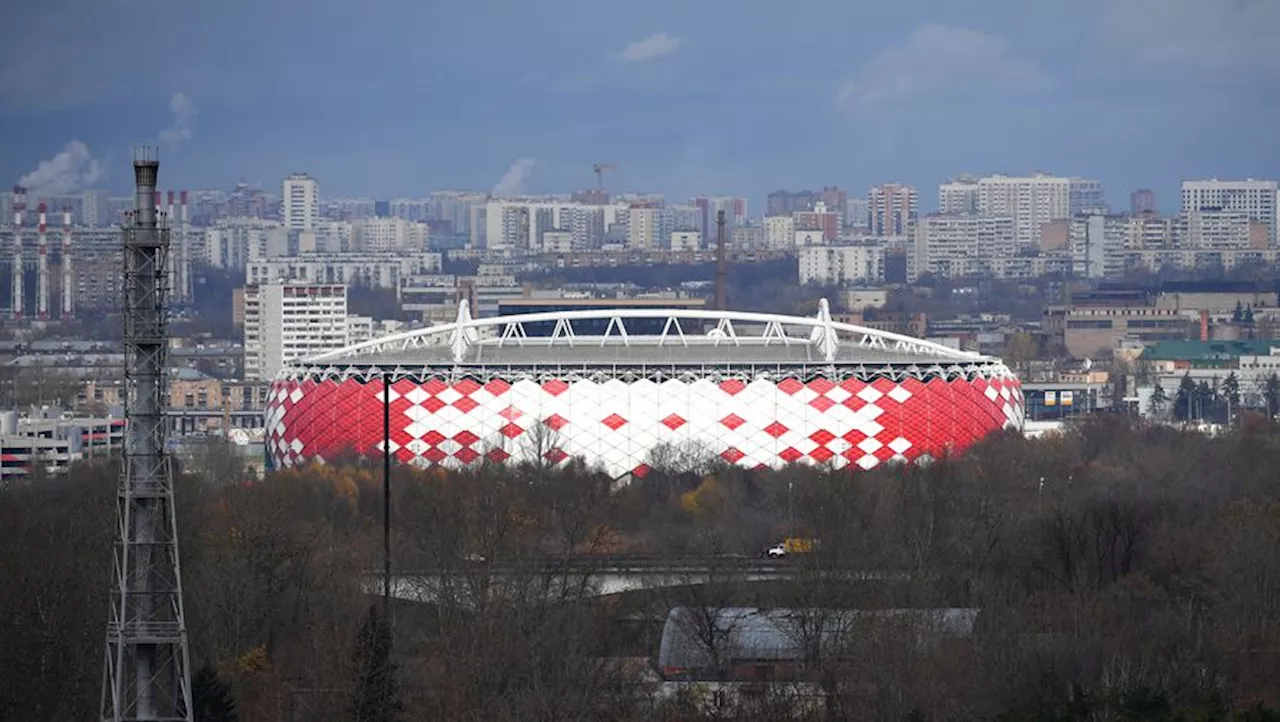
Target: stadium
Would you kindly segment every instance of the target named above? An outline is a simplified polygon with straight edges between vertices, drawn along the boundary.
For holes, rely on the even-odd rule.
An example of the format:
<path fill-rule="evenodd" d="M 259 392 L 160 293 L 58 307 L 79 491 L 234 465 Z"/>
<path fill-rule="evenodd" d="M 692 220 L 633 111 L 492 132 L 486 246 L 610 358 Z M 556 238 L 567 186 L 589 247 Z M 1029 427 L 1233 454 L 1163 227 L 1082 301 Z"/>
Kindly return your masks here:
<path fill-rule="evenodd" d="M 1023 400 L 1018 379 L 1001 360 L 918 339 L 834 321 L 824 299 L 814 317 L 708 310 L 642 308 L 568 311 L 474 318 L 463 300 L 456 322 L 379 338 L 291 364 L 274 379 L 265 420 L 268 464 L 276 469 L 347 457 L 382 457 L 385 411 L 390 413 L 389 449 L 401 463 L 455 468 L 483 462 L 561 464 L 575 457 L 615 478 L 642 477 L 656 466 L 693 455 L 755 469 L 801 463 L 870 469 L 890 461 L 913 461 L 960 453 L 992 431 L 1023 426 Z"/>

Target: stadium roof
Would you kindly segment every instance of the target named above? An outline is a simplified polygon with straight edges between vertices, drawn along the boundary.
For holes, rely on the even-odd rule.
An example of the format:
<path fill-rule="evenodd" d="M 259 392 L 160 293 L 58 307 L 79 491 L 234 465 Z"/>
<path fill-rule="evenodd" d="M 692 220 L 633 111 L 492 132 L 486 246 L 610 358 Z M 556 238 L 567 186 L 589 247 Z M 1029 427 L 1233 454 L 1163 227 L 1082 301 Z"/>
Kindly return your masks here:
<path fill-rule="evenodd" d="M 996 359 L 912 337 L 834 321 L 824 298 L 815 317 L 807 317 L 684 308 L 608 308 L 472 318 L 467 301 L 461 301 L 456 322 L 387 336 L 326 353 L 295 364 L 295 368 L 371 366 L 474 365 L 532 366 L 611 365 L 704 366 L 710 365 L 927 364 L 988 363 Z"/>

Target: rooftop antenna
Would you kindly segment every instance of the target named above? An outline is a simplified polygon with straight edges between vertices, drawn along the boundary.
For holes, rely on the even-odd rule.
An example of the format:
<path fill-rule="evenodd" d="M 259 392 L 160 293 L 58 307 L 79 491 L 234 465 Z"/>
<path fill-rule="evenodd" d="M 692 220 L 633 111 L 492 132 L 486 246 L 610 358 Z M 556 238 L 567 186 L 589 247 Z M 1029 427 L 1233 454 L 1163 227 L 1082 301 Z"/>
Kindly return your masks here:
<path fill-rule="evenodd" d="M 726 223 L 724 210 L 717 210 L 717 239 L 715 277 L 715 305 L 717 310 L 727 310 L 727 272 L 726 249 Z"/>
<path fill-rule="evenodd" d="M 169 223 L 159 211 L 156 189 L 159 163 L 156 149 L 143 147 L 134 151 L 135 210 L 122 229 L 124 272 L 123 302 L 125 365 L 125 439 L 118 492 L 110 613 L 107 625 L 101 715 L 102 722 L 192 722 L 189 654 L 178 549 L 171 460 L 167 446 L 166 403 Z"/>

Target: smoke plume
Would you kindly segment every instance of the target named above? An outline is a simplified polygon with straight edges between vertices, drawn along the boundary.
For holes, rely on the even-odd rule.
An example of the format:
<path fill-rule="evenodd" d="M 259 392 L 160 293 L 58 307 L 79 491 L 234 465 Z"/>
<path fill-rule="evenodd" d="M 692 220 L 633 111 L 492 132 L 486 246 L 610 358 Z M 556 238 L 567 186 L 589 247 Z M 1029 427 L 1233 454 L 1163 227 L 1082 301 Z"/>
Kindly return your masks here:
<path fill-rule="evenodd" d="M 80 140 L 72 140 L 65 146 L 64 150 L 50 159 L 42 161 L 36 169 L 19 179 L 19 185 L 26 187 L 32 195 L 66 195 L 94 185 L 104 177 L 104 165 L 93 157 L 88 147 Z"/>
<path fill-rule="evenodd" d="M 525 184 L 531 175 L 536 163 L 535 159 L 527 157 L 518 159 L 509 168 L 492 191 L 492 195 L 500 197 L 519 195 L 525 192 Z"/>
<path fill-rule="evenodd" d="M 192 130 L 198 111 L 191 99 L 182 92 L 177 92 L 171 97 L 169 105 L 173 118 L 171 127 L 160 132 L 160 140 L 166 144 L 170 150 L 175 150 L 180 143 L 192 138 Z"/>

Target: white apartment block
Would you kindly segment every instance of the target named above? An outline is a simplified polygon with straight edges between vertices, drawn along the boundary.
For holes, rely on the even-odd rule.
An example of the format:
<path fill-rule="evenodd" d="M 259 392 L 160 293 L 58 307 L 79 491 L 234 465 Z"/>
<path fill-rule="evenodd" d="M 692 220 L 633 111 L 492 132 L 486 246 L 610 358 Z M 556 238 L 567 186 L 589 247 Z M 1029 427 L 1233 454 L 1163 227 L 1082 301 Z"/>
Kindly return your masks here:
<path fill-rule="evenodd" d="M 271 379 L 289 363 L 347 346 L 347 297 L 345 285 L 290 284 L 247 285 L 244 290 L 245 379 Z"/>
<path fill-rule="evenodd" d="M 794 237 L 795 229 L 794 220 L 790 215 L 785 216 L 769 216 L 764 219 L 764 245 L 770 250 L 785 250 L 794 248 Z"/>
<path fill-rule="evenodd" d="M 542 235 L 542 239 L 541 252 L 549 254 L 568 254 L 574 251 L 573 234 L 571 231 L 545 231 Z"/>
<path fill-rule="evenodd" d="M 268 259 L 249 263 L 246 267 L 246 285 L 257 285 L 290 281 L 302 283 L 358 285 L 373 288 L 399 289 L 401 277 L 440 273 L 442 268 L 442 254 L 434 252 L 402 253 L 377 253 L 322 254 Z"/>
<path fill-rule="evenodd" d="M 357 221 L 352 224 L 352 239 L 354 249 L 366 252 L 415 252 L 425 250 L 428 240 L 428 229 L 425 223 L 413 222 L 397 217 L 372 217 Z"/>
<path fill-rule="evenodd" d="M 625 228 L 629 221 L 630 205 L 587 205 L 557 200 L 505 200 L 492 201 L 471 208 L 471 247 L 498 250 L 518 250 L 537 249 L 542 243 L 542 234 L 548 231 L 569 231 L 573 233 L 575 248 L 587 249 L 601 246 L 609 229 L 616 225 Z"/>
<path fill-rule="evenodd" d="M 1014 219 L 1009 217 L 944 215 L 931 215 L 919 219 L 916 226 L 912 268 L 909 273 L 913 279 L 926 274 L 954 278 L 995 273 L 999 260 L 1011 258 L 1018 255 Z"/>
<path fill-rule="evenodd" d="M 1130 236 L 1130 218 L 1100 213 L 1079 214 L 1069 221 L 1068 232 L 1068 242 L 1074 275 L 1092 279 L 1115 278 L 1122 276 L 1126 269 L 1125 248 Z"/>
<path fill-rule="evenodd" d="M 1020 248 L 1034 247 L 1040 243 L 1042 226 L 1056 220 L 1069 218 L 1078 213 L 1104 205 L 1100 182 L 1094 180 L 1053 176 L 1041 173 L 1019 178 L 996 174 L 978 180 L 978 213 L 990 216 L 1008 217 L 1014 219 L 1016 240 Z"/>
<path fill-rule="evenodd" d="M 1270 245 L 1276 245 L 1280 238 L 1277 234 L 1277 181 L 1248 179 L 1235 181 L 1211 179 L 1209 180 L 1183 181 L 1181 191 L 1181 209 L 1183 214 L 1209 209 L 1244 212 L 1249 218 L 1267 225 Z"/>
<path fill-rule="evenodd" d="M 245 268 L 249 263 L 288 254 L 288 231 L 278 223 L 254 218 L 227 218 L 218 220 L 215 225 L 204 232 L 204 244 L 205 260 L 213 267 L 237 270 Z"/>
<path fill-rule="evenodd" d="M 304 173 L 294 173 L 282 181 L 282 215 L 285 227 L 293 231 L 313 230 L 320 217 L 320 209 L 318 183 L 313 179 Z"/>
<path fill-rule="evenodd" d="M 661 248 L 661 209 L 653 207 L 638 207 L 634 206 L 628 210 L 627 241 L 627 248 L 638 250 L 655 250 Z"/>
<path fill-rule="evenodd" d="M 731 246 L 736 249 L 755 249 L 765 247 L 765 232 L 763 226 L 741 226 L 733 229 L 731 236 Z"/>
<path fill-rule="evenodd" d="M 1173 230 L 1179 248 L 1203 251 L 1254 250 L 1264 250 L 1272 246 L 1269 227 L 1263 222 L 1253 218 L 1250 213 L 1242 210 L 1226 210 L 1207 209 L 1187 212 L 1174 220 Z"/>
<path fill-rule="evenodd" d="M 698 251 L 702 246 L 702 236 L 700 232 L 696 231 L 675 231 L 669 234 L 670 250 L 677 252 L 685 252 Z"/>
<path fill-rule="evenodd" d="M 878 237 L 902 235 L 909 233 L 918 215 L 918 192 L 914 187 L 892 183 L 870 188 L 867 198 L 870 212 L 870 226 L 871 234 Z"/>
<path fill-rule="evenodd" d="M 825 285 L 850 284 L 877 284 L 883 281 L 885 253 L 882 245 L 861 245 L 857 246 L 810 246 L 799 249 L 798 274 L 800 284 L 815 283 Z"/>
<path fill-rule="evenodd" d="M 939 215 L 972 215 L 979 213 L 979 188 L 978 179 L 970 176 L 961 176 L 939 185 Z"/>

